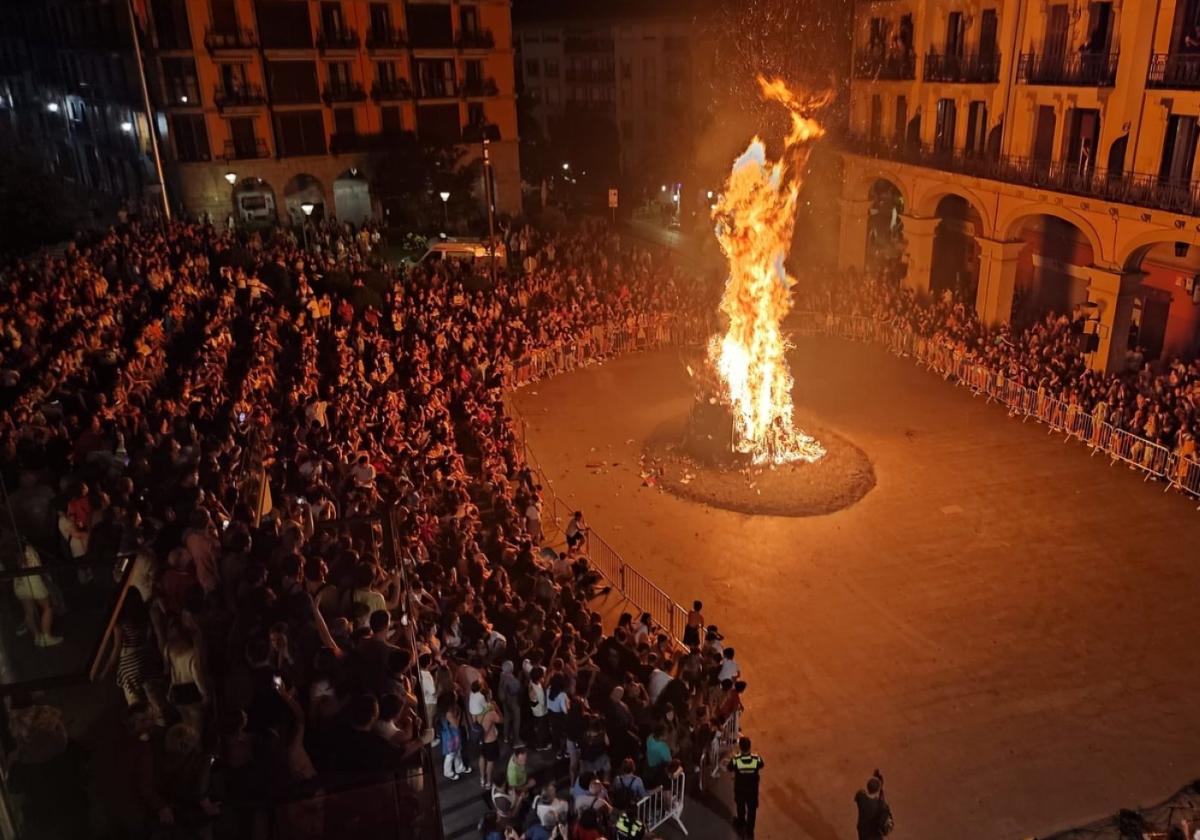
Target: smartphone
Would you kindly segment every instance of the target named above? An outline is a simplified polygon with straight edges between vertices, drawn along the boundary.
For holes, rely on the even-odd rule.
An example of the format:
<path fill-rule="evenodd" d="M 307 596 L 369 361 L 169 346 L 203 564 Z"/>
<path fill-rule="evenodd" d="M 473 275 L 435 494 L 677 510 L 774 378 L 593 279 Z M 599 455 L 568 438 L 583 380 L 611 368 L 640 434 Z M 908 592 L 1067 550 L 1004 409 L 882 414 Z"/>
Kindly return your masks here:
<path fill-rule="evenodd" d="M 244 423 L 246 418 L 246 412 L 238 412 L 238 423 Z"/>
<path fill-rule="evenodd" d="M 273 676 L 272 681 L 274 686 L 277 690 L 282 688 L 283 682 L 281 676 Z"/>
<path fill-rule="evenodd" d="M 227 530 L 230 524 L 230 520 L 223 517 L 222 522 L 222 531 Z"/>

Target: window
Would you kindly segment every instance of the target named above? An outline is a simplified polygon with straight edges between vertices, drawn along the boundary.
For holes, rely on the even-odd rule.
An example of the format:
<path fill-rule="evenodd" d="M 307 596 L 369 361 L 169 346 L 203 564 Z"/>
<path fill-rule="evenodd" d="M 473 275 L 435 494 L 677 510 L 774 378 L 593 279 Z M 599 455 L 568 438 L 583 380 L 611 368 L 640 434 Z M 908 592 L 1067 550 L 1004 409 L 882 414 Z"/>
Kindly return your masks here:
<path fill-rule="evenodd" d="M 1168 120 L 1167 132 L 1164 140 L 1160 176 L 1161 180 L 1176 183 L 1191 181 L 1197 142 L 1197 117 L 1191 116 L 1171 115 Z"/>
<path fill-rule="evenodd" d="M 268 61 L 272 95 L 276 102 L 282 104 L 292 104 L 316 102 L 320 99 L 316 67 L 315 63 L 310 61 Z"/>
<path fill-rule="evenodd" d="M 526 75 L 530 78 L 540 78 L 540 63 L 538 59 L 527 59 L 525 65 Z"/>
<path fill-rule="evenodd" d="M 231 63 L 229 64 L 218 64 L 218 70 L 221 89 L 227 93 L 242 91 L 247 88 L 247 65 L 243 63 Z"/>
<path fill-rule="evenodd" d="M 320 110 L 309 110 L 278 113 L 275 116 L 276 134 L 280 156 L 323 155 L 327 153 L 323 118 Z"/>
<path fill-rule="evenodd" d="M 473 126 L 485 126 L 487 122 L 483 103 L 478 102 L 468 103 L 467 110 L 467 124 Z"/>
<path fill-rule="evenodd" d="M 437 5 L 433 4 L 409 3 L 406 7 L 407 26 L 410 44 L 415 48 L 450 48 L 454 46 L 451 12 L 448 4 Z"/>
<path fill-rule="evenodd" d="M 448 105 L 437 105 L 421 106 L 417 108 L 417 131 L 421 141 L 433 143 L 459 143 L 463 139 L 459 117 L 459 109 L 457 103 Z"/>
<path fill-rule="evenodd" d="M 330 87 L 337 89 L 348 89 L 352 83 L 350 67 L 350 62 L 328 62 L 327 69 Z"/>
<path fill-rule="evenodd" d="M 465 5 L 460 7 L 460 33 L 465 34 L 475 34 L 479 32 L 478 10 L 472 6 Z"/>
<path fill-rule="evenodd" d="M 965 150 L 968 155 L 982 155 L 985 149 L 987 132 L 987 107 L 985 101 L 974 101 L 969 104 L 967 134 Z"/>
<path fill-rule="evenodd" d="M 893 129 L 893 139 L 896 144 L 902 144 L 904 139 L 907 125 L 907 101 L 905 96 L 901 95 L 897 97 L 896 104 Z"/>
<path fill-rule="evenodd" d="M 466 85 L 478 89 L 483 85 L 483 73 L 482 62 L 479 60 L 466 60 L 464 63 L 465 76 L 464 80 Z"/>
<path fill-rule="evenodd" d="M 162 58 L 162 64 L 165 101 L 169 104 L 201 105 L 201 103 L 194 59 L 189 58 Z"/>
<path fill-rule="evenodd" d="M 357 133 L 355 117 L 355 113 L 353 108 L 338 108 L 333 110 L 334 118 L 334 131 L 336 135 L 352 136 Z"/>
<path fill-rule="evenodd" d="M 955 140 L 956 114 L 956 105 L 953 99 L 945 98 L 938 100 L 936 111 L 936 119 L 934 145 L 938 150 L 950 150 L 954 148 Z"/>
<path fill-rule="evenodd" d="M 239 117 L 228 120 L 232 146 L 233 156 L 238 159 L 244 159 L 257 157 L 257 140 L 255 128 L 255 121 L 253 117 Z"/>
<path fill-rule="evenodd" d="M 544 61 L 545 78 L 550 79 L 555 79 L 559 78 L 559 67 L 558 60 L 554 58 L 546 58 Z"/>
<path fill-rule="evenodd" d="M 211 0 L 212 27 L 215 32 L 225 34 L 235 33 L 239 30 L 238 18 L 236 12 L 236 0 Z"/>
<path fill-rule="evenodd" d="M 340 2 L 331 2 L 327 1 L 320 4 L 321 26 L 322 30 L 328 33 L 342 33 L 345 29 L 344 20 Z"/>
<path fill-rule="evenodd" d="M 210 160 L 210 149 L 203 115 L 195 114 L 176 114 L 171 116 L 170 122 L 177 159 L 183 162 L 197 162 Z"/>
<path fill-rule="evenodd" d="M 401 109 L 397 106 L 389 106 L 381 108 L 382 124 L 382 132 L 385 134 L 398 134 L 403 131 Z"/>
<path fill-rule="evenodd" d="M 443 59 L 422 59 L 414 61 L 414 73 L 416 81 L 418 95 L 425 97 L 444 97 L 456 95 L 457 90 L 455 82 L 455 64 L 453 60 Z"/>
<path fill-rule="evenodd" d="M 378 33 L 384 33 L 390 31 L 392 28 L 390 8 L 386 3 L 371 3 L 369 7 L 370 26 L 372 30 Z"/>
<path fill-rule="evenodd" d="M 161 49 L 190 49 L 192 45 L 185 0 L 153 0 L 152 7 L 157 45 Z"/>
<path fill-rule="evenodd" d="M 296 49 L 311 48 L 313 44 L 311 24 L 307 3 L 297 2 L 293 0 L 259 0 L 256 3 L 260 42 L 264 48 L 289 48 Z"/>
<path fill-rule="evenodd" d="M 376 63 L 377 78 L 381 86 L 390 87 L 395 85 L 397 78 L 396 66 L 394 62 L 390 61 L 381 61 Z"/>

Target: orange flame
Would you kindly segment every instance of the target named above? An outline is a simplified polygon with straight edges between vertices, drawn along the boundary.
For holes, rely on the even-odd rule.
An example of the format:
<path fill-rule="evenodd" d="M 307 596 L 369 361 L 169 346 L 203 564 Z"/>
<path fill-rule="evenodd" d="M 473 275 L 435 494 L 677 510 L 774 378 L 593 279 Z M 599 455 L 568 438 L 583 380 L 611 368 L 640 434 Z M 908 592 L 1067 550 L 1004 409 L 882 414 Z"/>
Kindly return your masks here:
<path fill-rule="evenodd" d="M 818 442 L 793 426 L 792 377 L 785 357 L 788 347 L 779 326 L 791 308 L 789 291 L 794 282 L 783 264 L 791 244 L 802 174 L 814 140 L 825 134 L 822 126 L 809 115 L 829 102 L 829 94 L 801 98 L 781 81 L 757 77 L 763 98 L 786 106 L 792 121 L 780 160 L 769 162 L 763 142 L 756 136 L 742 155 L 735 161 L 723 193 L 713 210 L 718 240 L 731 269 L 720 306 L 730 322 L 724 336 L 714 336 L 709 345 L 709 357 L 718 370 L 734 410 L 735 447 L 757 465 L 819 460 L 826 452 Z"/>

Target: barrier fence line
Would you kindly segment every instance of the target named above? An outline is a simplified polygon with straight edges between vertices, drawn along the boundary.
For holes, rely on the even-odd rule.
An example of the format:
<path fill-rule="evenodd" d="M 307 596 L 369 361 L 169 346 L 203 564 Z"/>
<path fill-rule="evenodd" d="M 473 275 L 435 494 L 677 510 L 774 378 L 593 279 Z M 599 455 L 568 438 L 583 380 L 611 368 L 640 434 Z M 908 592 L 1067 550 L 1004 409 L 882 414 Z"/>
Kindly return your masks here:
<path fill-rule="evenodd" d="M 684 835 L 689 834 L 681 819 L 685 801 L 685 774 L 681 769 L 669 779 L 668 783 L 651 791 L 636 804 L 637 819 L 642 823 L 646 830 L 652 832 L 671 819 L 675 822 Z"/>
<path fill-rule="evenodd" d="M 862 316 L 808 311 L 794 312 L 795 335 L 824 335 L 882 344 L 894 355 L 913 358 L 918 365 L 970 389 L 973 394 L 1007 406 L 1010 416 L 1046 424 L 1051 434 L 1061 431 L 1066 442 L 1074 439 L 1087 445 L 1094 454 L 1107 454 L 1112 464 L 1121 462 L 1143 473 L 1145 481 L 1164 481 L 1166 491 L 1174 489 L 1200 501 L 1200 459 L 1177 448 L 1174 452 L 1161 444 L 1110 424 L 1098 409 L 1094 415 L 1079 403 L 1059 399 L 1042 386 L 1030 388 L 1007 376 L 1004 372 L 967 357 L 964 350 L 948 342 L 921 336 L 902 326 Z"/>

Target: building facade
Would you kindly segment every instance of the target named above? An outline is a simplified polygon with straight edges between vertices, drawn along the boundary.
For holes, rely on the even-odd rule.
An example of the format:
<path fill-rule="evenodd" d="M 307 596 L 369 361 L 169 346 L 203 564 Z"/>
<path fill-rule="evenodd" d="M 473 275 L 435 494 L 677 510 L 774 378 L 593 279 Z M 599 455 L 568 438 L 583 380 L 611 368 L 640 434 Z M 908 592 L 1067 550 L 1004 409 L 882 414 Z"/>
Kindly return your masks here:
<path fill-rule="evenodd" d="M 647 3 L 592 7 L 581 11 L 559 6 L 545 8 L 516 22 L 516 37 L 520 92 L 543 133 L 568 155 L 573 147 L 585 146 L 602 134 L 601 145 L 610 158 L 592 165 L 608 165 L 619 184 L 627 188 L 686 180 L 689 164 L 680 149 L 686 147 L 709 103 L 703 77 L 710 68 L 703 53 L 707 38 L 688 6 Z"/>
<path fill-rule="evenodd" d="M 405 138 L 458 150 L 460 165 L 469 165 L 482 154 L 482 138 L 489 138 L 497 210 L 518 213 L 521 203 L 509 0 L 447 0 L 418 3 L 393 0 L 141 0 L 133 3 L 171 202 L 190 213 L 253 220 L 297 220 L 302 204 L 313 203 L 314 214 L 361 222 L 380 209 L 371 192 L 372 166 Z M 22 3 L 21 24 L 37 54 L 17 58 L 29 68 L 21 81 L 24 96 L 12 119 L 18 128 L 56 141 L 54 163 L 69 177 L 75 169 L 90 186 L 113 188 L 113 182 L 91 177 L 89 151 L 69 155 L 61 143 L 62 125 L 78 134 L 76 114 L 90 114 L 114 97 L 127 109 L 116 114 L 117 131 L 131 136 L 141 156 L 142 185 L 156 180 L 145 175 L 149 120 L 144 117 L 126 2 L 54 0 Z M 136 184 L 122 184 L 130 198 L 138 195 Z M 92 128 L 109 120 L 100 116 L 86 120 Z"/>
<path fill-rule="evenodd" d="M 850 131 L 845 141 L 840 254 L 843 266 L 862 266 L 899 257 L 907 286 L 926 292 L 954 291 L 974 301 L 979 315 L 990 323 L 1071 312 L 1082 321 L 1093 367 L 1123 365 L 1134 348 L 1147 359 L 1196 354 L 1200 319 L 1200 188 L 1194 173 L 1200 115 L 1200 1 L 1152 0 L 1137 3 L 1027 0 L 861 0 L 856 8 Z"/>

